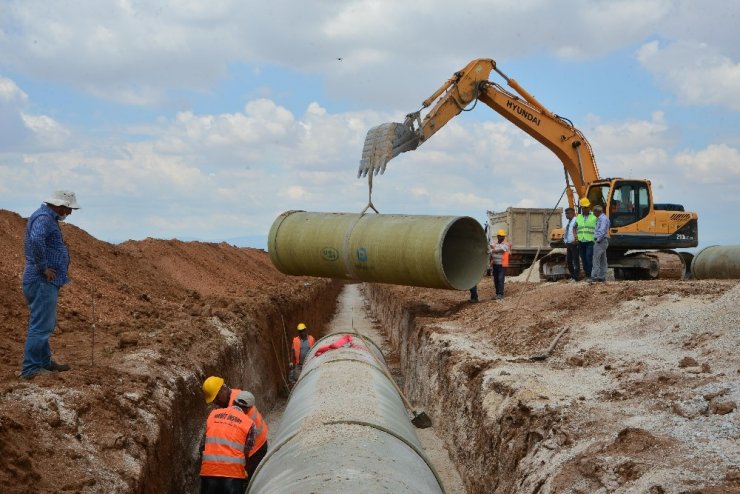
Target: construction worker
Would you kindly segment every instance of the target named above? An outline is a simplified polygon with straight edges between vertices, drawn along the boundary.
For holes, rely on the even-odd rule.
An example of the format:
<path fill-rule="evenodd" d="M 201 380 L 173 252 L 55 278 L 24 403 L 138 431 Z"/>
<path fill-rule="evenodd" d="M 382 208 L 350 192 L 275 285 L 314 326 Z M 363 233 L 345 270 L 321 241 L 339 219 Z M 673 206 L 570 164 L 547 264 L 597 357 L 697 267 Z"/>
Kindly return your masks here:
<path fill-rule="evenodd" d="M 247 474 L 246 467 L 248 455 L 255 443 L 255 424 L 247 414 L 249 398 L 251 394 L 247 392 L 241 392 L 236 397 L 233 404 L 227 407 L 214 409 L 209 415 L 207 420 L 203 453 L 200 473 L 201 485 L 200 494 L 243 494 L 247 486 Z"/>
<path fill-rule="evenodd" d="M 247 414 L 251 418 L 255 425 L 255 442 L 249 453 L 247 461 L 247 471 L 250 477 L 261 461 L 267 452 L 268 446 L 268 427 L 263 417 L 255 405 L 255 399 L 252 393 L 234 388 L 229 388 L 222 377 L 210 376 L 204 382 L 202 387 L 207 405 L 212 403 L 221 409 L 232 405 L 237 397 L 243 393 L 246 393 L 245 397 L 248 408 Z"/>
<path fill-rule="evenodd" d="M 504 288 L 506 269 L 509 264 L 509 257 L 511 249 L 511 244 L 506 239 L 507 232 L 500 228 L 497 232 L 497 239 L 491 246 L 491 261 L 492 275 L 496 294 L 495 297 L 499 300 L 504 298 Z"/>
<path fill-rule="evenodd" d="M 291 360 L 290 367 L 291 370 L 289 378 L 292 383 L 296 382 L 299 375 L 300 375 L 305 358 L 315 342 L 314 338 L 307 333 L 307 326 L 303 323 L 299 323 L 297 326 L 297 331 L 298 335 L 293 339 Z"/>
<path fill-rule="evenodd" d="M 593 208 L 594 215 L 597 217 L 594 236 L 592 275 L 592 281 L 605 282 L 608 265 L 606 252 L 609 244 L 608 237 L 610 225 L 610 220 L 604 212 L 602 206 L 598 205 Z"/>
<path fill-rule="evenodd" d="M 63 239 L 59 222 L 63 221 L 75 210 L 80 208 L 73 191 L 57 190 L 28 218 L 24 240 L 25 265 L 22 277 L 22 288 L 29 310 L 28 327 L 21 370 L 17 375 L 23 379 L 31 379 L 39 374 L 68 371 L 71 366 L 53 361 L 49 341 L 56 325 L 59 290 L 69 282 L 68 273 L 70 258 L 67 246 Z"/>
<path fill-rule="evenodd" d="M 594 235 L 596 224 L 596 216 L 590 212 L 591 203 L 588 198 L 581 198 L 579 202 L 581 209 L 581 213 L 576 216 L 576 236 L 578 243 L 579 252 L 581 259 L 587 282 L 591 280 L 592 263 L 593 255 Z"/>
<path fill-rule="evenodd" d="M 565 233 L 563 238 L 566 248 L 566 262 L 571 279 L 570 282 L 577 282 L 580 275 L 580 266 L 578 246 L 577 235 L 577 227 L 574 208 L 569 207 L 564 210 L 566 218 Z"/>
<path fill-rule="evenodd" d="M 232 389 L 227 386 L 223 378 L 215 376 L 210 376 L 203 383 L 202 388 L 206 403 L 209 404 L 213 402 L 216 406 L 223 408 L 232 405 L 235 399 L 242 390 L 236 389 Z"/>
<path fill-rule="evenodd" d="M 255 427 L 255 439 L 253 447 L 249 450 L 246 466 L 248 477 L 251 478 L 259 464 L 266 454 L 268 449 L 268 427 L 259 411 L 255 405 L 255 399 L 251 392 L 245 391 L 238 396 L 245 395 L 245 402 L 247 406 L 247 414 L 254 423 Z"/>

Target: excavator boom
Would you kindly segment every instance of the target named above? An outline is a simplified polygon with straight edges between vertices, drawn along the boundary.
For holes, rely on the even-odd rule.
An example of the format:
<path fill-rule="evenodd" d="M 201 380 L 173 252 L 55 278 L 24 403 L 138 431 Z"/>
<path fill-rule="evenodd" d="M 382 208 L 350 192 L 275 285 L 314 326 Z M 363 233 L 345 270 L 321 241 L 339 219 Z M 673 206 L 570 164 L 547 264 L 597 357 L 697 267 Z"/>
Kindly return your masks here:
<path fill-rule="evenodd" d="M 697 213 L 685 212 L 681 205 L 663 205 L 654 203 L 650 181 L 645 179 L 601 178 L 591 146 L 583 134 L 567 119 L 551 112 L 526 90 L 500 70 L 493 59 L 476 59 L 456 73 L 422 103 L 421 109 L 406 116 L 404 122 L 385 123 L 372 128 L 367 134 L 357 177 L 384 172 L 388 162 L 401 153 L 416 149 L 458 114 L 473 108 L 480 101 L 498 113 L 553 152 L 563 164 L 569 205 L 574 206 L 574 191 L 581 198 L 588 198 L 592 205 L 601 205 L 612 221 L 610 249 L 616 270 L 658 272 L 657 261 L 650 260 L 650 268 L 641 265 L 645 259 L 627 258 L 626 251 L 640 249 L 667 249 L 698 246 Z M 494 70 L 514 92 L 510 92 L 498 83 L 490 81 L 489 77 Z M 562 231 L 555 231 L 551 233 L 551 246 L 562 242 Z M 422 119 L 421 111 L 432 106 Z"/>
<path fill-rule="evenodd" d="M 415 149 L 471 104 L 480 101 L 493 109 L 553 152 L 561 161 L 579 196 L 585 197 L 588 184 L 599 178 L 599 173 L 591 147 L 584 135 L 567 120 L 552 113 L 514 80 L 505 75 L 492 59 L 476 59 L 455 74 L 422 103 L 422 110 L 435 103 L 433 107 L 422 120 L 420 116 L 421 110 L 408 115 L 403 123 L 385 123 L 370 129 L 366 137 L 358 177 L 371 173 L 376 174 L 384 172 L 388 162 L 399 154 Z M 488 80 L 492 70 L 500 75 L 518 95 L 510 93 L 500 85 Z M 572 193 L 569 189 L 569 202 L 573 205 Z"/>

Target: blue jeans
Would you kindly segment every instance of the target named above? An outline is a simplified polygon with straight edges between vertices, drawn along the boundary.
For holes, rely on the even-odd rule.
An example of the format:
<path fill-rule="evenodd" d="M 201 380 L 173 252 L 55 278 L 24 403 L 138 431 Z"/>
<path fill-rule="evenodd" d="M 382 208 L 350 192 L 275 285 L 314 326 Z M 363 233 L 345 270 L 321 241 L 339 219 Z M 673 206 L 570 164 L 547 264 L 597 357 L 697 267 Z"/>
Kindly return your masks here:
<path fill-rule="evenodd" d="M 578 243 L 579 251 L 582 260 L 583 268 L 586 278 L 591 278 L 592 272 L 593 248 L 593 242 L 582 241 Z"/>
<path fill-rule="evenodd" d="M 505 282 L 506 268 L 501 265 L 494 264 L 492 267 L 492 276 L 494 284 L 496 295 L 504 296 L 504 286 Z"/>
<path fill-rule="evenodd" d="M 51 362 L 51 351 L 49 343 L 49 339 L 56 325 L 56 311 L 59 287 L 45 281 L 36 281 L 22 286 L 23 290 L 30 312 L 27 337 L 24 352 L 23 366 L 21 374 L 25 376 L 33 375 L 41 368 L 49 367 Z"/>

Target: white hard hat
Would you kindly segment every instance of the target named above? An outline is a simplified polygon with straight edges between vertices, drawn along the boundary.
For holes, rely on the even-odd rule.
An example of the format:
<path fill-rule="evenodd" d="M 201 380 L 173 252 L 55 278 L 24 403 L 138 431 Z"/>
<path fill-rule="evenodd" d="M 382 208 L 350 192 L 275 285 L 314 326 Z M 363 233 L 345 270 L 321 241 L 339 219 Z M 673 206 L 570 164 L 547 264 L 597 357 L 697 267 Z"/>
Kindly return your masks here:
<path fill-rule="evenodd" d="M 240 406 L 250 407 L 254 406 L 255 400 L 253 394 L 247 391 L 241 391 L 237 396 L 234 401 L 234 403 Z"/>
<path fill-rule="evenodd" d="M 64 206 L 73 209 L 81 209 L 76 199 L 75 193 L 70 191 L 61 190 L 57 190 L 48 198 L 44 200 L 44 202 L 52 205 L 59 206 Z"/>

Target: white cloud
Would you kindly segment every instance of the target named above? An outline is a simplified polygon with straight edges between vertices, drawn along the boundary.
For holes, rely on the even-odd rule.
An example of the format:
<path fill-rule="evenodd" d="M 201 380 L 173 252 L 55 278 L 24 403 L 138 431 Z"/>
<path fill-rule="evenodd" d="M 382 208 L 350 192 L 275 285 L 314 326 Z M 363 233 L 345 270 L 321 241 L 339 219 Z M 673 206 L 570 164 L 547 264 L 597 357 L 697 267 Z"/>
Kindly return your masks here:
<path fill-rule="evenodd" d="M 670 0 L 621 0 L 609 2 L 528 0 L 519 2 L 466 0 L 450 3 L 380 0 L 353 0 L 322 2 L 212 0 L 206 3 L 189 0 L 173 0 L 165 3 L 110 0 L 85 0 L 73 3 L 36 0 L 6 0 L 0 16 L 0 63 L 40 78 L 66 82 L 100 98 L 147 106 L 162 102 L 174 88 L 211 89 L 233 63 L 262 64 L 280 65 L 326 78 L 326 88 L 336 97 L 372 102 L 375 107 L 416 100 L 418 93 L 415 80 L 441 80 L 476 56 L 492 56 L 502 59 L 545 52 L 575 60 L 596 57 L 641 40 L 673 11 Z M 478 53 L 481 46 L 493 47 L 494 52 Z"/>
<path fill-rule="evenodd" d="M 740 61 L 735 61 L 719 52 L 716 48 L 702 43 L 679 41 L 663 46 L 657 40 L 642 45 L 637 52 L 637 60 L 664 85 L 677 95 L 682 103 L 696 105 L 715 105 L 740 111 Z"/>
<path fill-rule="evenodd" d="M 740 189 L 738 185 L 740 181 L 740 151 L 725 144 L 713 144 L 702 150 L 696 151 L 683 151 L 676 156 L 676 162 L 691 181 L 698 184 L 724 184 L 731 190 L 734 200 L 740 200 Z"/>
<path fill-rule="evenodd" d="M 52 118 L 44 115 L 32 115 L 25 112 L 28 101 L 28 95 L 18 87 L 14 81 L 8 78 L 0 76 L 0 149 L 9 150 L 16 150 L 36 148 L 53 149 L 63 145 L 71 133 Z"/>

